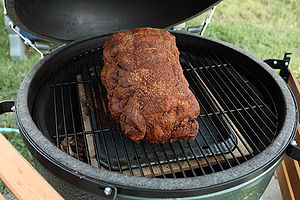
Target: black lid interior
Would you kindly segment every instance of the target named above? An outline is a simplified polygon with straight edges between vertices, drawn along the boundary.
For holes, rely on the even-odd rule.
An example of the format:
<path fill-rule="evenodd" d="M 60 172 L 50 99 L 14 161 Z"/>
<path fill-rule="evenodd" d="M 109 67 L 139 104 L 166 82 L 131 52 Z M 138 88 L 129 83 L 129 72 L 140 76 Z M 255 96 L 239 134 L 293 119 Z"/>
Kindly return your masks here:
<path fill-rule="evenodd" d="M 169 0 L 165 1 L 157 0 L 140 1 L 104 0 L 18 0 L 6 0 L 6 4 L 9 15 L 13 22 L 27 32 L 39 37 L 63 42 L 75 40 L 98 35 L 103 35 L 121 30 L 139 27 L 149 27 L 164 28 L 181 22 L 206 10 L 221 0 L 189 1 L 190 2 L 179 1 L 173 1 Z"/>

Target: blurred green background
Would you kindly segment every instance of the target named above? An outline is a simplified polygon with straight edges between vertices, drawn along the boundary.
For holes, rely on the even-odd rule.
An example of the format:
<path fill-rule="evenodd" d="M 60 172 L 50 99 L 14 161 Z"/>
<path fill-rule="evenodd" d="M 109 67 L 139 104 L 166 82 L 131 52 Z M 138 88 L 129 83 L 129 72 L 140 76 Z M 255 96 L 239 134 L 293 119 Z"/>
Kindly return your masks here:
<path fill-rule="evenodd" d="M 252 54 L 262 59 L 275 58 L 281 59 L 286 51 L 293 53 L 290 66 L 300 80 L 300 4 L 299 0 L 225 0 L 218 5 L 211 23 L 205 33 L 205 36 L 219 39 L 233 44 L 246 50 Z M 39 55 L 32 50 L 27 50 L 25 59 L 18 61 L 11 61 L 9 58 L 9 42 L 4 27 L 4 21 L 2 12 L 0 12 L 0 101 L 11 99 L 15 99 L 21 82 L 30 69 L 35 66 L 39 59 Z M 32 162 L 32 158 L 25 147 L 21 139 L 20 134 L 12 133 L 3 133 L 26 159 Z M 0 127 L 17 127 L 14 114 L 5 114 L 0 117 Z M 187 26 L 199 25 L 207 14 L 206 13 L 187 22 Z M 4 188 L 0 181 L 0 192 L 4 193 L 8 192 Z M 2 4 L 0 4 L 0 10 L 2 10 Z"/>

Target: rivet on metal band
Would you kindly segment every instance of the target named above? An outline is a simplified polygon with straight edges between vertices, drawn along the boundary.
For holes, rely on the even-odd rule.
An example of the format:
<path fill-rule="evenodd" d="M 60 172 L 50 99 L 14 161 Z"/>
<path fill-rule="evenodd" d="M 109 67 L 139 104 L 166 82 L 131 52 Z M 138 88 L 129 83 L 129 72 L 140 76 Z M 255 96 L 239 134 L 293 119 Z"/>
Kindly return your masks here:
<path fill-rule="evenodd" d="M 297 142 L 294 140 L 292 140 L 290 144 L 293 146 L 297 146 Z"/>
<path fill-rule="evenodd" d="M 12 112 L 15 112 L 16 111 L 16 107 L 14 106 L 12 106 L 11 109 Z"/>
<path fill-rule="evenodd" d="M 108 196 L 111 195 L 112 191 L 113 190 L 109 187 L 106 187 L 104 190 L 104 194 Z"/>

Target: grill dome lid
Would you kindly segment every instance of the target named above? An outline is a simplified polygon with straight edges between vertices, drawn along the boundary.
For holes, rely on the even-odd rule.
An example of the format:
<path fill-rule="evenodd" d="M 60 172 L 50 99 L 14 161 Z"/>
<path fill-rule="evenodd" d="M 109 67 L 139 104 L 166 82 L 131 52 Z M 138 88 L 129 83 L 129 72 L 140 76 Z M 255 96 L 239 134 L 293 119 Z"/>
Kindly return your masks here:
<path fill-rule="evenodd" d="M 179 23 L 194 16 L 202 13 L 221 0 L 192 1 L 188 2 L 165 0 L 166 1 L 156 0 L 144 1 L 94 0 L 45 0 L 41 1 L 37 0 L 5 0 L 6 6 L 10 19 L 18 26 L 30 34 L 53 41 L 66 42 L 94 36 L 104 35 L 122 30 L 140 27 L 146 27 L 165 28 Z"/>

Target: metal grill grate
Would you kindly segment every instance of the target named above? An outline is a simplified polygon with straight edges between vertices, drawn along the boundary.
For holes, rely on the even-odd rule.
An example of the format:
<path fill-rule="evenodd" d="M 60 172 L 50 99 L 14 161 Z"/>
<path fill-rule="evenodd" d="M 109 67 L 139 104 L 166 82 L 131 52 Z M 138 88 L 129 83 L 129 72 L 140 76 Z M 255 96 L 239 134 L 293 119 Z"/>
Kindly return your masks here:
<path fill-rule="evenodd" d="M 239 65 L 229 61 L 225 57 L 205 52 L 192 48 L 180 47 L 180 60 L 186 77 L 192 90 L 200 103 L 201 113 L 198 119 L 200 126 L 200 131 L 195 141 L 160 144 L 135 143 L 125 137 L 121 132 L 118 125 L 111 118 L 107 108 L 106 92 L 100 81 L 99 73 L 102 65 L 102 48 L 95 49 L 78 56 L 63 65 L 50 82 L 50 99 L 49 108 L 53 110 L 51 114 L 53 118 L 52 138 L 57 147 L 76 158 L 94 166 L 121 173 L 137 176 L 172 178 L 201 176 L 230 168 L 240 164 L 250 159 L 266 148 L 276 136 L 277 126 L 277 116 L 269 96 L 263 92 L 263 87 L 252 78 L 251 74 L 241 71 Z"/>

